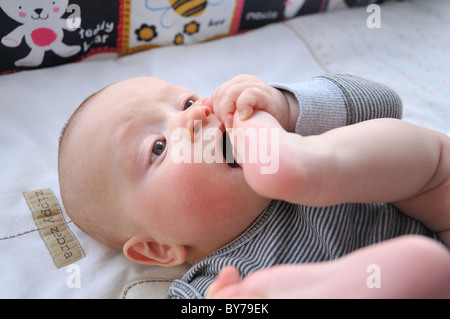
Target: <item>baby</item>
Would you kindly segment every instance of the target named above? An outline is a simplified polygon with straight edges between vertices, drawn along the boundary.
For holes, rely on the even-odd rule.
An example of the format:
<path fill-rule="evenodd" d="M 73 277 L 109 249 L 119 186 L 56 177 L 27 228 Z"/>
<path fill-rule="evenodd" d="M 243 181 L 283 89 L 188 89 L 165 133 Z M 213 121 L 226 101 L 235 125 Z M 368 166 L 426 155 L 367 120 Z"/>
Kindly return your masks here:
<path fill-rule="evenodd" d="M 414 237 L 359 249 L 403 234 L 423 234 L 450 243 L 449 163 L 450 141 L 444 135 L 393 119 L 359 122 L 376 118 L 400 117 L 402 106 L 397 95 L 383 85 L 347 75 L 328 75 L 293 85 L 277 84 L 271 86 L 254 77 L 243 74 L 220 86 L 210 98 L 201 98 L 188 89 L 154 78 L 142 77 L 118 82 L 99 91 L 82 103 L 66 125 L 60 140 L 59 169 L 61 195 L 66 210 L 73 222 L 94 238 L 122 250 L 129 259 L 139 263 L 171 267 L 187 262 L 193 266 L 181 280 L 175 281 L 168 294 L 174 298 L 202 298 L 224 265 L 233 265 L 244 277 L 256 270 L 281 264 L 306 263 L 331 260 L 349 254 L 330 267 L 343 270 L 342 263 L 352 264 L 355 259 L 370 256 L 388 256 L 405 243 L 414 250 L 430 252 L 427 259 L 413 253 L 408 260 L 424 266 L 413 268 L 412 274 L 437 278 L 428 282 L 423 294 L 448 297 L 450 258 L 446 249 L 436 242 Z M 208 296 L 234 296 L 241 284 L 235 270 L 227 268 Z M 276 172 L 262 174 L 264 163 L 260 157 L 252 161 L 249 139 L 273 151 L 278 149 Z M 230 135 L 238 165 L 224 159 L 222 136 Z M 268 286 L 245 292 L 250 295 L 266 296 Z M 239 130 L 245 133 L 251 129 L 257 136 L 256 140 Z M 389 289 L 383 289 L 384 296 L 389 297 Z M 305 296 L 294 291 L 291 296 Z M 280 270 L 276 267 L 262 271 Z M 376 204 L 389 201 L 395 204 Z"/>

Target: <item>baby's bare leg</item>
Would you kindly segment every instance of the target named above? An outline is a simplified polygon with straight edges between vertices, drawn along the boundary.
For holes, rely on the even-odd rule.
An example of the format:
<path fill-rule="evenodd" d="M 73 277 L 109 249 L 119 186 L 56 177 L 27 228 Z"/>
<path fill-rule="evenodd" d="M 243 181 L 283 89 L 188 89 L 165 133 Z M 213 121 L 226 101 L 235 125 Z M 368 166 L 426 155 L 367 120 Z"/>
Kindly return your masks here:
<path fill-rule="evenodd" d="M 412 197 L 405 200 L 399 201 L 392 203 L 402 211 L 415 218 L 420 220 L 426 217 L 426 223 L 429 228 L 438 232 L 441 239 L 450 248 L 450 220 L 449 222 L 450 209 L 450 138 L 440 133 L 433 131 L 429 133 L 435 135 L 441 146 L 441 150 L 440 159 L 432 178 L 426 186 L 419 193 Z"/>
<path fill-rule="evenodd" d="M 225 269 L 211 286 L 207 293 L 207 298 L 450 298 L 450 255 L 447 249 L 433 240 L 417 236 L 404 236 L 358 250 L 338 260 L 320 263 L 276 266 L 255 272 L 240 281 L 237 270 L 229 268 Z"/>
<path fill-rule="evenodd" d="M 278 154 L 279 164 L 278 170 L 271 174 L 261 174 L 262 162 L 243 162 L 245 179 L 254 190 L 264 196 L 311 206 L 326 206 L 352 202 L 395 202 L 404 213 L 419 220 L 432 230 L 444 234 L 450 229 L 450 199 L 447 195 L 450 188 L 450 139 L 444 135 L 403 121 L 392 119 L 377 119 L 363 122 L 329 131 L 321 135 L 304 137 L 284 131 L 280 127 L 279 144 L 275 150 Z M 250 119 L 243 122 L 235 121 L 234 127 L 252 128 L 276 127 L 276 121 L 266 113 L 258 111 Z"/>

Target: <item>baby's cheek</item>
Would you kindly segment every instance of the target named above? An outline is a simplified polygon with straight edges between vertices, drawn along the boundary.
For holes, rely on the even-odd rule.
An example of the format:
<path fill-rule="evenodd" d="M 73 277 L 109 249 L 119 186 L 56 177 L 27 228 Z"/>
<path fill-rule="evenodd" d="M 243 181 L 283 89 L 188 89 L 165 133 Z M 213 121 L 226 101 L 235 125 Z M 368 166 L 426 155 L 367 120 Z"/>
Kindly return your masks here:
<path fill-rule="evenodd" d="M 223 189 L 222 182 L 208 175 L 208 169 L 211 169 L 214 164 L 196 163 L 180 163 L 173 166 L 171 174 L 174 187 L 174 198 L 178 203 L 180 210 L 183 210 L 184 218 L 189 219 L 199 225 L 207 225 L 211 222 L 213 210 L 211 208 L 219 204 L 222 197 Z"/>

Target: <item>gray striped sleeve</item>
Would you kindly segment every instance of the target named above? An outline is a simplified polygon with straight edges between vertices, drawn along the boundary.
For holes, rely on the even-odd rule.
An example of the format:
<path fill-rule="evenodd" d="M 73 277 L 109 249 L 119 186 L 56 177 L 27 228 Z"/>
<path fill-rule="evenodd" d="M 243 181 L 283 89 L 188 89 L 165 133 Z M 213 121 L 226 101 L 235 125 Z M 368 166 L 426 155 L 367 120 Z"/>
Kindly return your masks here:
<path fill-rule="evenodd" d="M 345 74 L 338 74 L 334 75 L 326 75 L 315 77 L 308 81 L 292 84 L 271 84 L 275 87 L 293 93 L 297 99 L 299 104 L 300 112 L 296 127 L 296 132 L 301 135 L 317 135 L 338 127 L 349 125 L 370 119 L 391 117 L 392 118 L 401 118 L 402 110 L 402 105 L 400 97 L 390 88 L 382 84 L 351 75 Z"/>
<path fill-rule="evenodd" d="M 320 77 L 330 81 L 337 86 L 344 96 L 347 112 L 347 126 L 370 119 L 381 118 L 401 118 L 402 112 L 402 103 L 400 98 L 397 93 L 385 85 L 358 77 L 351 75 L 326 75 Z"/>

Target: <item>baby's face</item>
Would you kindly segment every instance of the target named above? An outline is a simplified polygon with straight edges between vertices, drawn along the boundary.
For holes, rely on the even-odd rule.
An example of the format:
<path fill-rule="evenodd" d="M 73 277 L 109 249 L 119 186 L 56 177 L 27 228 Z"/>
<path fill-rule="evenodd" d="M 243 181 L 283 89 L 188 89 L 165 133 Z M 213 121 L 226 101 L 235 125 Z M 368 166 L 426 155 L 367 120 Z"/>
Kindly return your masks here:
<path fill-rule="evenodd" d="M 73 139 L 79 154 L 85 154 L 85 171 L 90 173 L 89 180 L 104 186 L 108 193 L 98 199 L 113 201 L 118 213 L 117 220 L 125 220 L 128 224 L 129 236 L 138 232 L 169 244 L 195 245 L 201 242 L 209 244 L 211 249 L 217 249 L 243 232 L 270 201 L 255 194 L 246 184 L 241 167 L 229 166 L 223 158 L 221 143 L 224 126 L 211 111 L 210 107 L 203 104 L 203 99 L 187 89 L 158 79 L 141 77 L 118 82 L 106 88 L 93 98 L 85 112 Z"/>

